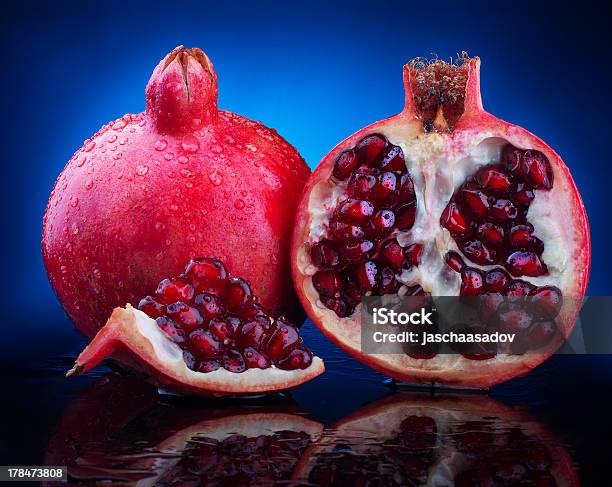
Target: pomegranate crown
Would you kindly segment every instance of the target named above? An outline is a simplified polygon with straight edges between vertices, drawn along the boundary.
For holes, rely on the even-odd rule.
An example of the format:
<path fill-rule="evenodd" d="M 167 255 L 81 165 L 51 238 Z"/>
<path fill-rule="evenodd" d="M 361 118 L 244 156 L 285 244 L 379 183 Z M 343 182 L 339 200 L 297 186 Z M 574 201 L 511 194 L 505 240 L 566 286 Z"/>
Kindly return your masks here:
<path fill-rule="evenodd" d="M 436 131 L 453 131 L 460 118 L 466 114 L 483 110 L 479 84 L 479 75 L 480 59 L 476 57 L 470 58 L 466 52 L 462 52 L 456 59 L 446 62 L 436 58 L 430 60 L 423 58 L 415 58 L 404 66 L 404 79 L 406 98 L 404 112 L 416 117 L 422 122 L 425 132 Z"/>
<path fill-rule="evenodd" d="M 210 122 L 217 115 L 217 76 L 214 71 L 212 63 L 205 53 L 200 48 L 186 48 L 181 45 L 172 50 L 155 68 L 146 88 L 146 115 L 157 127 L 160 132 L 173 133 L 197 129 Z"/>

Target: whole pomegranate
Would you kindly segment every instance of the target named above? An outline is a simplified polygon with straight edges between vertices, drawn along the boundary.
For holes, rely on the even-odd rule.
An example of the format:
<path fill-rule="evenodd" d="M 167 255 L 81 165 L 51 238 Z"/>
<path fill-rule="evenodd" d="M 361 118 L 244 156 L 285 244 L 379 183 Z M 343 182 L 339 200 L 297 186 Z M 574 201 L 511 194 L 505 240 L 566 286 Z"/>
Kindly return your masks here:
<path fill-rule="evenodd" d="M 405 107 L 400 114 L 370 125 L 338 144 L 321 162 L 312 175 L 302 195 L 293 237 L 292 266 L 295 284 L 307 313 L 330 339 L 367 364 L 399 380 L 449 384 L 470 387 L 486 387 L 527 372 L 547 358 L 572 329 L 587 286 L 591 257 L 588 223 L 583 203 L 568 169 L 556 152 L 527 130 L 499 119 L 483 110 L 479 85 L 479 59 L 465 56 L 454 63 L 415 60 L 404 67 Z M 479 296 L 483 311 L 513 321 L 519 340 L 528 340 L 536 353 L 487 353 L 441 354 L 433 347 L 425 353 L 413 353 L 409 347 L 399 354 L 363 354 L 361 347 L 361 297 L 370 295 L 447 296 Z M 540 315 L 520 314 L 518 310 L 500 310 L 501 303 L 522 296 L 530 297 L 544 312 Z"/>
<path fill-rule="evenodd" d="M 44 261 L 51 283 L 68 315 L 85 335 L 92 337 L 106 320 L 115 306 L 136 302 L 167 275 L 178 274 L 190 257 L 204 255 L 220 258 L 232 272 L 249 280 L 264 307 L 296 320 L 302 313 L 291 282 L 289 255 L 291 229 L 299 197 L 310 171 L 296 150 L 274 131 L 259 123 L 217 108 L 217 78 L 210 60 L 200 49 L 189 49 L 179 46 L 168 54 L 156 67 L 146 88 L 146 113 L 126 115 L 104 126 L 75 153 L 59 177 L 51 194 L 43 222 L 42 248 Z"/>

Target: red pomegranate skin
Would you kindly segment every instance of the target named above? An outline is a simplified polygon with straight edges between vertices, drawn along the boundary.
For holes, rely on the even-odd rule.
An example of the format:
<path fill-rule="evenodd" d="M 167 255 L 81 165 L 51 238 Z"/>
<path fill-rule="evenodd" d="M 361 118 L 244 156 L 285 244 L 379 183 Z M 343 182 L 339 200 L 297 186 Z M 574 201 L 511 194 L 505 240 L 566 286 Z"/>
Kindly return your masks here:
<path fill-rule="evenodd" d="M 200 49 L 186 49 L 180 46 L 167 55 L 155 69 L 146 89 L 146 113 L 126 115 L 104 126 L 75 153 L 58 178 L 51 194 L 43 221 L 42 252 L 49 279 L 66 312 L 81 332 L 91 338 L 107 319 L 113 308 L 129 302 L 136 305 L 139 297 L 148 294 L 164 276 L 178 274 L 189 257 L 215 256 L 225 262 L 228 270 L 249 280 L 261 303 L 275 315 L 284 315 L 297 322 L 303 315 L 292 285 L 289 256 L 291 234 L 299 196 L 311 171 L 298 152 L 275 131 L 260 123 L 217 108 L 217 77 L 207 56 Z"/>

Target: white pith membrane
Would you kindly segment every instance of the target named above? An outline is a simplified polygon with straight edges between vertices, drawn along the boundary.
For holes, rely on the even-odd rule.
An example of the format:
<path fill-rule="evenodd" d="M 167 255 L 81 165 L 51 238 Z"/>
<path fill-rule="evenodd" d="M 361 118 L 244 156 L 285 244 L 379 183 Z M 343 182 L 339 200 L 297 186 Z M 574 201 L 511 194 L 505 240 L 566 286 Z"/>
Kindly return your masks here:
<path fill-rule="evenodd" d="M 425 133 L 411 115 L 403 113 L 373 125 L 352 136 L 327 155 L 321 165 L 330 176 L 334 161 L 341 152 L 352 148 L 369 134 L 380 134 L 403 150 L 407 169 L 414 182 L 417 203 L 415 225 L 407 232 L 394 231 L 388 238 L 396 237 L 402 247 L 415 243 L 423 244 L 423 253 L 419 265 L 395 277 L 405 285 L 419 285 L 433 296 L 458 296 L 461 279 L 459 274 L 446 265 L 444 258 L 448 251 L 457 251 L 464 259 L 466 265 L 483 270 L 505 267 L 501 265 L 476 265 L 461 253 L 450 233 L 440 225 L 440 216 L 456 189 L 481 167 L 499 163 L 502 148 L 508 144 L 523 150 L 532 149 L 541 151 L 550 160 L 554 183 L 551 190 L 534 190 L 535 196 L 529 207 L 527 219 L 534 227 L 534 235 L 544 242 L 543 261 L 548 268 L 548 273 L 538 277 L 521 276 L 515 277 L 539 286 L 549 285 L 558 287 L 571 304 L 564 305 L 556 321 L 561 333 L 567 337 L 575 322 L 579 299 L 584 293 L 582 286 L 588 273 L 588 236 L 586 241 L 581 229 L 567 223 L 574 214 L 580 219 L 583 209 L 577 207 L 575 188 L 565 169 L 552 162 L 554 154 L 533 136 L 526 137 L 524 130 L 495 119 L 499 124 L 488 123 L 476 130 Z M 340 200 L 346 198 L 348 181 L 337 181 L 331 178 L 316 181 L 308 193 L 306 225 L 294 261 L 304 298 L 312 303 L 312 311 L 323 325 L 328 336 L 367 363 L 383 372 L 419 382 L 438 382 L 469 387 L 474 383 L 489 384 L 496 371 L 491 367 L 504 367 L 503 378 L 509 378 L 529 371 L 560 346 L 562 337 L 540 350 L 524 355 L 499 354 L 490 360 L 470 360 L 458 354 L 439 354 L 429 359 L 414 359 L 406 355 L 366 355 L 361 353 L 360 304 L 349 318 L 340 318 L 322 304 L 310 278 L 319 270 L 311 261 L 310 248 L 326 236 L 330 216 Z M 496 382 L 503 380 L 502 376 L 496 376 Z M 405 292 L 402 287 L 397 294 Z"/>
<path fill-rule="evenodd" d="M 324 426 L 315 421 L 296 415 L 284 413 L 252 413 L 250 414 L 242 414 L 202 421 L 188 427 L 176 433 L 156 446 L 153 451 L 163 454 L 150 459 L 146 458 L 137 461 L 130 465 L 130 469 L 136 469 L 153 472 L 152 476 L 137 482 L 138 487 L 156 486 L 162 476 L 181 461 L 181 454 L 190 441 L 198 442 L 205 438 L 215 439 L 220 442 L 233 435 L 238 434 L 251 438 L 262 436 L 272 436 L 281 431 L 303 432 L 310 436 L 310 441 L 315 441 L 320 435 Z"/>
<path fill-rule="evenodd" d="M 339 444 L 348 444 L 352 452 L 366 456 L 375 452 L 387 440 L 397 438 L 401 431 L 400 426 L 403 420 L 410 416 L 428 417 L 434 420 L 436 425 L 436 444 L 432 449 L 436 457 L 427 472 L 427 480 L 423 485 L 439 487 L 451 487 L 455 485 L 455 477 L 473 464 L 466 454 L 458 450 L 453 443 L 459 432 L 457 428 L 461 423 L 480 422 L 485 424 L 482 431 L 488 434 L 502 433 L 512 428 L 520 429 L 529 439 L 538 440 L 548 449 L 552 462 L 549 472 L 556 480 L 558 486 L 571 486 L 579 484 L 570 456 L 540 424 L 528 417 L 486 396 L 441 396 L 417 395 L 403 396 L 399 394 L 380 400 L 363 408 L 332 427 L 329 433 L 325 432 L 320 440 L 307 449 L 292 478 L 306 481 L 310 472 L 320 459 L 325 462 L 325 454 L 330 452 Z M 476 453 L 486 455 L 487 451 L 480 451 Z"/>
<path fill-rule="evenodd" d="M 312 362 L 306 369 L 284 370 L 272 366 L 266 369 L 248 369 L 240 373 L 234 373 L 222 368 L 209 372 L 197 372 L 187 367 L 183 357 L 183 350 L 161 330 L 154 319 L 128 304 L 125 308 L 116 308 L 105 325 L 77 359 L 74 367 L 67 375 L 72 375 L 86 371 L 94 367 L 104 358 L 117 353 L 117 357 L 120 361 L 127 351 L 129 356 L 135 356 L 139 359 L 138 364 L 146 370 L 154 369 L 155 382 L 169 390 L 178 390 L 194 393 L 219 395 L 228 394 L 249 394 L 282 390 L 294 387 L 315 377 L 324 372 L 323 362 L 319 357 L 313 356 Z M 135 365 L 130 361 L 131 367 Z"/>

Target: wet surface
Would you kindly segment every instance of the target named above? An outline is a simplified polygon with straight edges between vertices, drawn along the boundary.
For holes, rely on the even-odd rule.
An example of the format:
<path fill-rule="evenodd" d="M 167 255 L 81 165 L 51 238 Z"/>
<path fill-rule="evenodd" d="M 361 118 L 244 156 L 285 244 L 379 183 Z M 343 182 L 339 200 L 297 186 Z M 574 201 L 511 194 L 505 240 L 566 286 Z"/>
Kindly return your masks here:
<path fill-rule="evenodd" d="M 120 484 L 171 485 L 179 478 L 183 485 L 324 485 L 472 485 L 490 480 L 497 485 L 602 485 L 608 476 L 612 364 L 612 356 L 557 356 L 529 375 L 494 388 L 489 394 L 398 386 L 338 351 L 308 323 L 305 327 L 306 344 L 326 361 L 327 373 L 288 394 L 239 400 L 194 399 L 159 394 L 156 389 L 136 379 L 123 377 L 102 366 L 83 377 L 69 380 L 62 378 L 83 342 L 76 334 L 54 345 L 51 358 L 44 355 L 28 363 L 5 359 L 2 369 L 3 386 L 0 455 L 2 465 L 68 465 L 71 481 L 89 484 L 105 480 Z"/>

